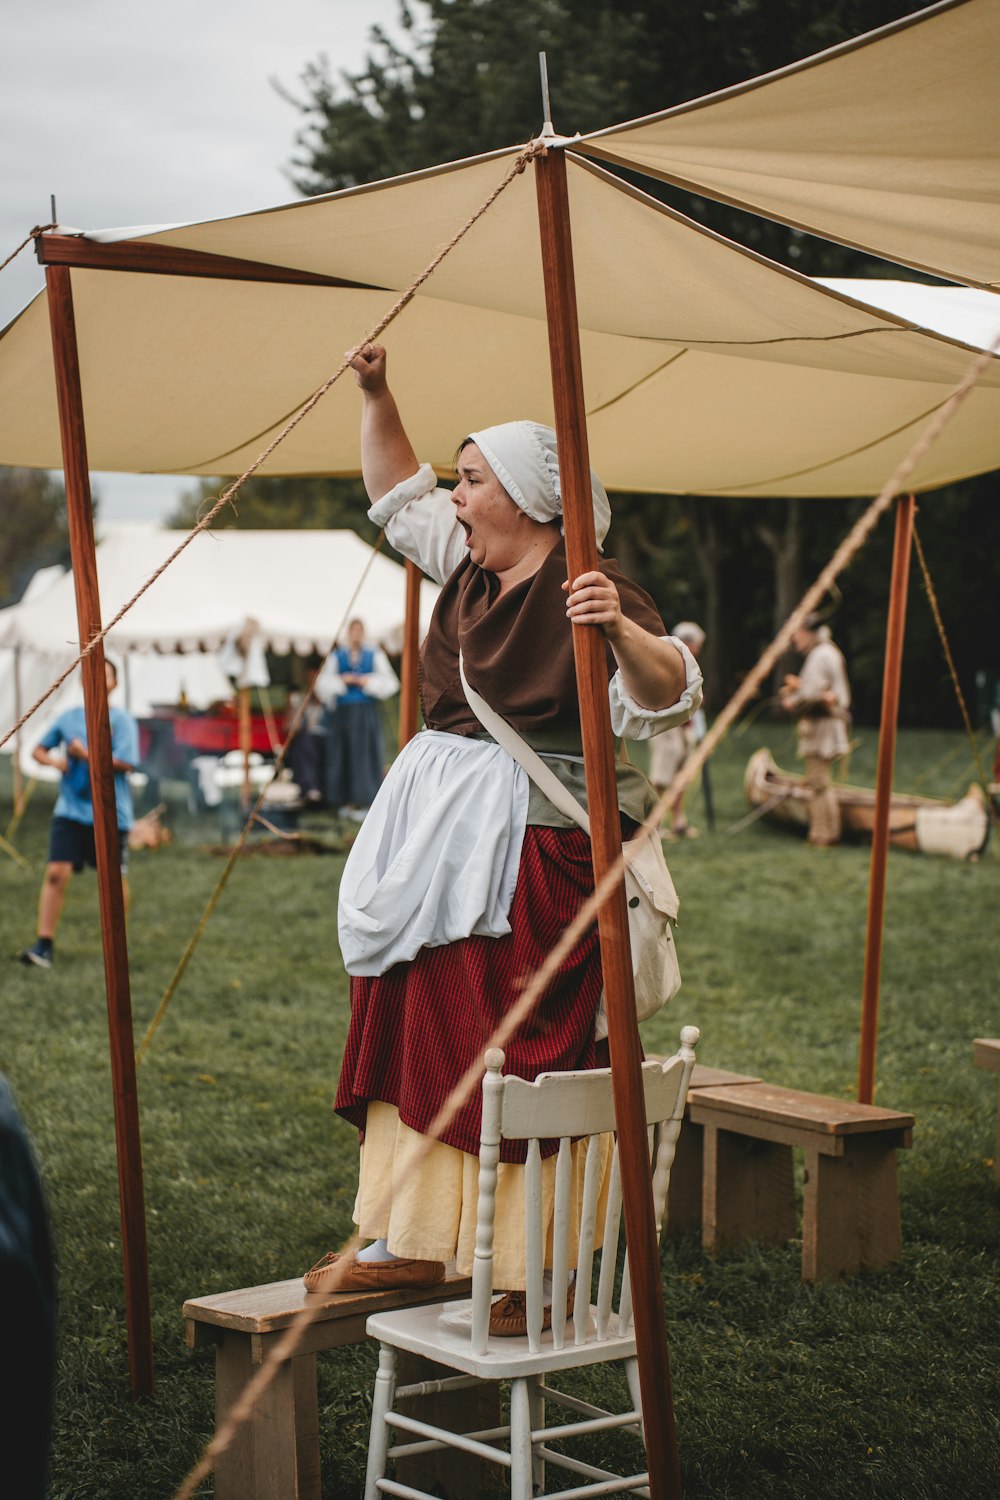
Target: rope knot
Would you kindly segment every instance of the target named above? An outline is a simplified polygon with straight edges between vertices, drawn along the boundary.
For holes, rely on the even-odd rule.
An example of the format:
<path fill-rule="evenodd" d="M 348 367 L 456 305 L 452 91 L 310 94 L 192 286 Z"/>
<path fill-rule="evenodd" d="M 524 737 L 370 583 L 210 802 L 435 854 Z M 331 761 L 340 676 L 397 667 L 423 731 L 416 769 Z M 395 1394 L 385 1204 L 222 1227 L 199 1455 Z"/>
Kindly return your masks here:
<path fill-rule="evenodd" d="M 516 159 L 512 170 L 517 174 L 522 174 L 531 160 L 538 156 L 548 155 L 548 145 L 539 140 L 531 143 Z"/>

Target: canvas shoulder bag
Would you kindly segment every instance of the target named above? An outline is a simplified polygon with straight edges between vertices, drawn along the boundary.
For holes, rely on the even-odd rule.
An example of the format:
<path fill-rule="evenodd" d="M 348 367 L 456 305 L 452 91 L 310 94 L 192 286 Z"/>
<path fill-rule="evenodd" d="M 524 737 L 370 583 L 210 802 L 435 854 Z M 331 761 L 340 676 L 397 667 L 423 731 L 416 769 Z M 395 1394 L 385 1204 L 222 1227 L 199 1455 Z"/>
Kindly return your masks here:
<path fill-rule="evenodd" d="M 668 1002 L 682 985 L 674 932 L 680 904 L 665 860 L 659 836 L 642 828 L 635 837 L 622 843 L 625 860 L 624 881 L 627 904 L 637 1020 L 646 1020 Z M 483 728 L 517 761 L 553 805 L 590 834 L 590 821 L 587 811 L 520 735 L 467 683 L 461 652 L 458 667 L 466 699 Z M 603 992 L 597 1016 L 596 1034 L 600 1038 L 608 1034 Z"/>

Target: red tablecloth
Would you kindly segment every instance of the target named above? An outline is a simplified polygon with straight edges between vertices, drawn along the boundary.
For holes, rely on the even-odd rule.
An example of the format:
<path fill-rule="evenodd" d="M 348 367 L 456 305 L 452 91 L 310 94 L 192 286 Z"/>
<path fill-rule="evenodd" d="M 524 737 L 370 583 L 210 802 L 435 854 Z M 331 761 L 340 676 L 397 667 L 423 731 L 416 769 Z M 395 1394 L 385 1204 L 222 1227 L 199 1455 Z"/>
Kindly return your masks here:
<path fill-rule="evenodd" d="M 240 748 L 238 718 L 236 714 L 187 714 L 168 717 L 172 724 L 174 741 L 199 753 L 221 753 Z M 262 715 L 252 715 L 251 720 L 251 749 L 266 754 L 272 753 L 274 747 L 268 734 L 267 723 Z"/>

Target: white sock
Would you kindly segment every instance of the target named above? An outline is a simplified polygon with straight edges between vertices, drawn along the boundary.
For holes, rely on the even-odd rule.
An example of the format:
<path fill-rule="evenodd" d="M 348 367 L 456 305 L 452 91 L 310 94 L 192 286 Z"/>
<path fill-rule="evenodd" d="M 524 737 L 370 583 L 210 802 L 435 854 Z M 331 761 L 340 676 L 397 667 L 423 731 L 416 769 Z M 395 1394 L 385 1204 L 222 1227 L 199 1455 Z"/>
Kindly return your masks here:
<path fill-rule="evenodd" d="M 543 1272 L 543 1306 L 549 1306 L 552 1302 L 552 1273 L 549 1269 Z M 568 1286 L 571 1287 L 575 1284 L 576 1270 L 570 1270 L 568 1277 Z"/>
<path fill-rule="evenodd" d="M 375 1263 L 392 1261 L 399 1258 L 390 1253 L 385 1239 L 378 1239 L 360 1251 L 356 1252 L 356 1261 L 363 1263 Z"/>

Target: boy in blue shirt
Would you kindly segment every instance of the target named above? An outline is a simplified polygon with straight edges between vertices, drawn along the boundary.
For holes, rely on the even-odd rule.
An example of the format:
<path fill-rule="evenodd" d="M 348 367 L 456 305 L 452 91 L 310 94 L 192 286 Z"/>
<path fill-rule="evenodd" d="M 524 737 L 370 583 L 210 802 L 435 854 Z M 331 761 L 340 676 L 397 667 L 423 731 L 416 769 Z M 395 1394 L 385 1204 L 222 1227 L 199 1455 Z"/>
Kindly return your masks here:
<path fill-rule="evenodd" d="M 63 773 L 51 824 L 48 861 L 39 901 L 38 935 L 35 943 L 18 955 L 23 963 L 47 969 L 52 966 L 56 931 L 70 877 L 87 865 L 96 868 L 95 836 L 85 713 L 82 705 L 63 712 L 33 750 L 34 759 Z M 134 820 L 132 797 L 127 775 L 139 761 L 138 724 L 124 709 L 111 705 L 109 711 L 122 877 L 127 912 L 128 834 Z M 110 660 L 105 660 L 108 697 L 117 686 L 117 669 Z"/>

